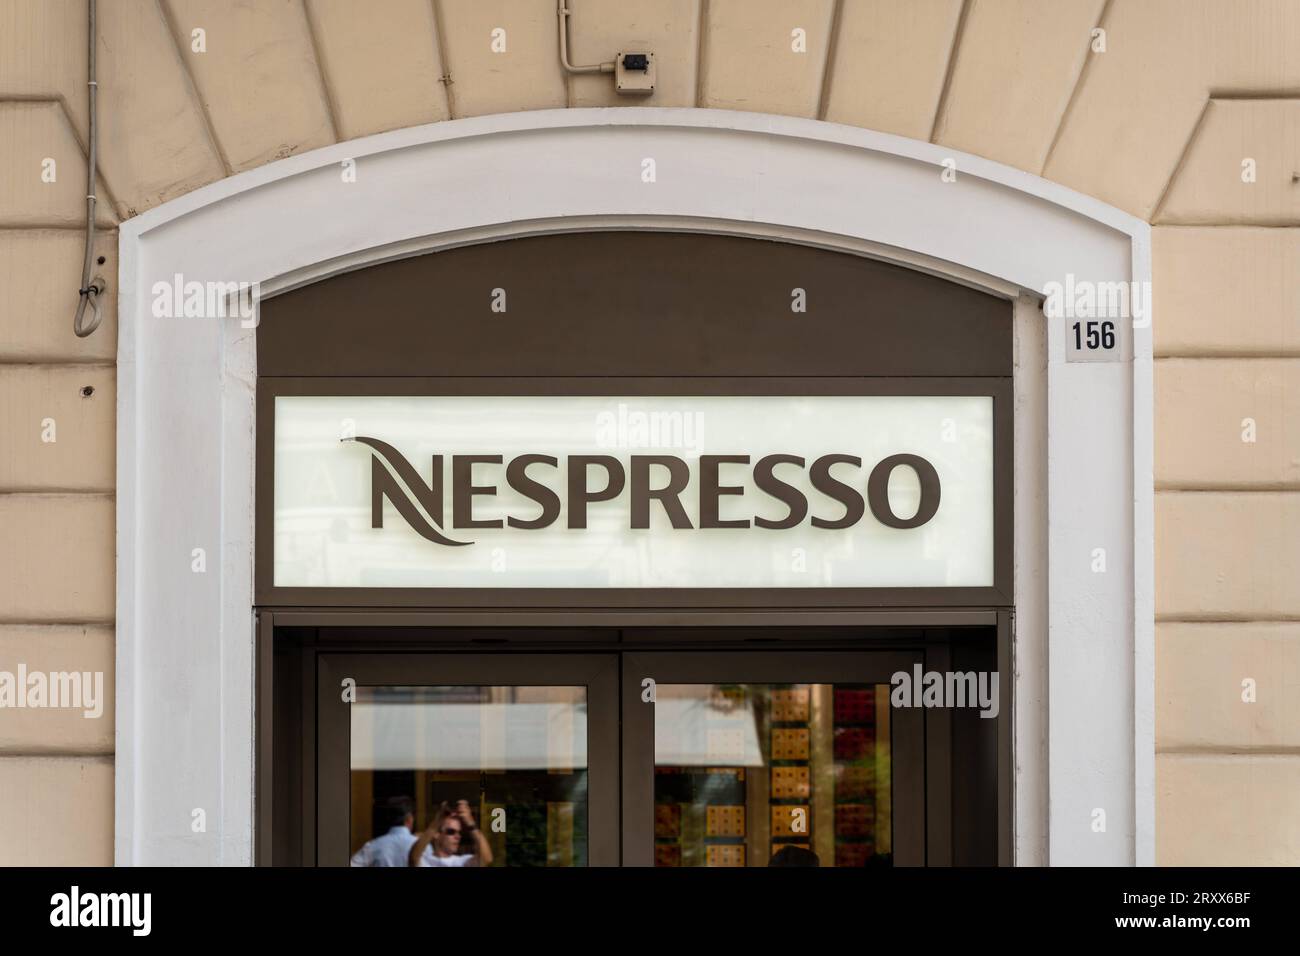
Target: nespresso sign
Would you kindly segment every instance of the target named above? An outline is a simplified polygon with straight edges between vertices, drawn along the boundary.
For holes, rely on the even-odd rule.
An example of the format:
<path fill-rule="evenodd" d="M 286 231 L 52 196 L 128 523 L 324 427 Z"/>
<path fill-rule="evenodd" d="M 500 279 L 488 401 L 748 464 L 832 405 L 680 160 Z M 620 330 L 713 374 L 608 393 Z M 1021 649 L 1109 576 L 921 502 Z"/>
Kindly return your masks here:
<path fill-rule="evenodd" d="M 780 517 L 721 518 L 720 505 L 723 495 L 744 496 L 745 484 L 722 485 L 722 466 L 750 467 L 750 455 L 700 455 L 698 479 L 689 460 L 675 455 L 631 455 L 629 469 L 614 455 L 569 455 L 563 459 L 547 454 L 522 454 L 508 460 L 500 455 L 451 455 L 452 529 L 514 529 L 535 530 L 551 527 L 565 510 L 568 529 L 586 529 L 590 505 L 622 498 L 625 488 L 630 488 L 627 504 L 629 529 L 650 529 L 652 504 L 661 506 L 673 530 L 696 529 L 680 498 L 693 484 L 698 494 L 698 527 L 702 529 L 759 527 L 776 530 L 797 527 L 809 516 L 809 501 L 798 481 L 777 477 L 778 465 L 806 468 L 807 460 L 795 454 L 771 454 L 758 460 L 748 478 L 761 492 L 783 503 L 787 511 Z M 353 438 L 376 452 L 371 464 L 371 528 L 383 528 L 385 503 L 390 503 L 412 529 L 432 543 L 453 546 L 473 544 L 467 540 L 452 540 L 443 533 L 445 456 L 433 455 L 429 483 L 393 445 L 371 436 Z M 867 497 L 873 517 L 892 528 L 921 527 L 938 512 L 942 486 L 933 464 L 918 455 L 900 454 L 883 459 L 869 473 Z M 831 454 L 813 460 L 806 479 L 816 491 L 840 506 L 836 517 L 810 517 L 812 527 L 834 529 L 851 527 L 864 517 L 865 501 L 854 482 L 838 479 L 830 471 L 835 464 L 861 468 L 861 458 L 846 454 Z M 497 484 L 475 485 L 474 466 L 502 470 L 508 488 L 528 501 L 529 517 L 474 518 L 474 498 L 496 497 Z M 887 487 L 893 468 L 903 466 L 913 469 L 920 482 L 920 505 L 909 518 L 893 513 Z M 563 469 L 564 497 L 537 477 L 538 471 Z M 665 482 L 656 488 L 651 474 L 657 466 L 664 470 Z M 589 473 L 594 467 L 603 475 L 594 488 Z"/>
<path fill-rule="evenodd" d="M 993 400 L 987 396 L 414 396 L 277 396 L 275 405 L 274 584 L 280 587 L 738 587 L 975 587 L 993 584 Z"/>

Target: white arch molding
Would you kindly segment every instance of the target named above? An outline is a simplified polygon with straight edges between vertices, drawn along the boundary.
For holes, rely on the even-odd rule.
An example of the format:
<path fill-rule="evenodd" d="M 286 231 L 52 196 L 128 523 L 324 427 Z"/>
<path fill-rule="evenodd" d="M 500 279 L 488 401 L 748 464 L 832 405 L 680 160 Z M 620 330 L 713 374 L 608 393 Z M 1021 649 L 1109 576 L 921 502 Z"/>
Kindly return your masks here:
<path fill-rule="evenodd" d="M 1146 222 L 1030 174 L 927 143 L 811 120 L 727 111 L 626 108 L 537 111 L 452 121 L 396 131 L 316 150 L 222 180 L 128 220 L 120 228 L 117 474 L 117 654 L 115 855 L 118 864 L 251 864 L 253 857 L 253 527 L 254 331 L 232 320 L 154 318 L 151 289 L 156 281 L 257 281 L 264 296 L 362 265 L 484 239 L 587 228 L 673 228 L 763 236 L 844 249 L 935 272 L 1016 300 L 1015 851 L 1017 863 L 1148 865 L 1154 862 L 1153 642 L 1151 349 L 1149 328 L 1132 330 L 1123 363 L 1066 363 L 1065 322 L 1044 320 L 1029 295 L 1055 280 L 1150 281 L 1150 231 Z M 1107 549 L 1107 572 L 1091 573 L 1092 551 Z M 207 573 L 191 571 L 191 551 L 206 549 Z M 205 810 L 208 831 L 193 833 L 191 813 Z M 956 182 L 942 182 L 943 160 L 956 160 Z M 641 179 L 644 158 L 655 159 L 656 181 Z M 341 176 L 345 159 L 355 160 L 355 182 Z M 1104 833 L 1093 827 L 1097 808 L 1107 814 Z"/>

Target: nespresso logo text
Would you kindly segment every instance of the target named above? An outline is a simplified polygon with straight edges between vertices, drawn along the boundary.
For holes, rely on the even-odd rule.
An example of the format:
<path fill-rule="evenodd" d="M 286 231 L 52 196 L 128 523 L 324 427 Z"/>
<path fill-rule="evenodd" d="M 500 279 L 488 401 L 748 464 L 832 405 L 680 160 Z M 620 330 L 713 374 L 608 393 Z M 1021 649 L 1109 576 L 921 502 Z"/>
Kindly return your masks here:
<path fill-rule="evenodd" d="M 629 528 L 649 529 L 652 502 L 662 508 L 674 529 L 760 528 L 777 530 L 796 527 L 809 518 L 810 503 L 803 490 L 775 474 L 778 467 L 807 469 L 809 483 L 818 492 L 837 503 L 838 515 L 813 514 L 809 523 L 819 529 L 844 529 L 856 525 L 869 509 L 875 520 L 888 527 L 907 530 L 925 525 L 939 510 L 941 491 L 938 473 L 929 461 L 915 454 L 894 454 L 879 461 L 868 473 L 865 494 L 843 479 L 845 468 L 862 468 L 862 459 L 848 454 L 826 454 L 811 461 L 793 454 L 770 454 L 751 463 L 750 455 L 701 455 L 698 459 L 698 525 L 693 525 L 681 500 L 693 478 L 688 460 L 672 455 L 631 455 L 627 469 L 619 459 L 609 455 L 568 455 L 563 464 L 568 529 L 586 529 L 589 506 L 618 498 L 630 486 Z M 541 468 L 561 469 L 559 458 L 543 454 L 521 454 L 505 462 L 503 455 L 451 455 L 451 529 L 515 528 L 529 530 L 550 527 L 558 520 L 562 509 L 560 493 L 535 478 Z M 372 528 L 383 528 L 383 502 L 386 497 L 410 527 L 432 543 L 461 547 L 474 542 L 449 538 L 441 529 L 448 528 L 444 514 L 445 455 L 432 455 L 432 481 L 428 484 L 395 447 L 377 438 L 359 436 L 352 440 L 372 448 L 371 489 Z M 474 467 L 504 464 L 506 485 L 541 508 L 540 514 L 527 517 L 473 518 L 473 499 L 497 495 L 496 484 L 475 484 Z M 723 483 L 722 467 L 751 469 L 754 487 L 785 506 L 783 517 L 720 518 L 721 497 L 745 495 L 745 486 Z M 913 469 L 920 482 L 919 508 L 911 517 L 900 517 L 892 510 L 887 489 L 892 472 L 901 465 Z M 593 488 L 591 471 L 604 473 Z M 830 473 L 836 465 L 841 466 L 839 478 Z"/>

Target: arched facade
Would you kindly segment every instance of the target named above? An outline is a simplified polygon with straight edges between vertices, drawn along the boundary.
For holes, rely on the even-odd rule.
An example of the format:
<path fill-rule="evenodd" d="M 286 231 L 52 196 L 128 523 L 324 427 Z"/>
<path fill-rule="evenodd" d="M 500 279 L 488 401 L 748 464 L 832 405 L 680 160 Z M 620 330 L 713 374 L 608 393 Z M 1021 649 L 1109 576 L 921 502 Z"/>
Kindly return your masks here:
<path fill-rule="evenodd" d="M 812 121 L 747 113 L 651 108 L 547 110 L 414 127 L 330 146 L 241 173 L 162 205 L 121 225 L 118 474 L 116 857 L 119 863 L 248 863 L 254 858 L 254 474 L 257 319 L 164 317 L 155 310 L 156 284 L 256 284 L 262 299 L 344 271 L 464 244 L 561 231 L 658 229 L 759 237 L 823 247 L 894 262 L 990 292 L 1012 303 L 1015 328 L 1015 800 L 1015 861 L 1024 863 L 1147 864 L 1154 862 L 1154 760 L 1151 319 L 1120 323 L 1117 362 L 1075 361 L 1065 322 L 1044 318 L 1038 303 L 1054 284 L 1150 281 L 1150 228 L 1137 218 L 1026 173 L 919 141 Z M 207 808 L 207 839 L 188 839 L 191 808 Z M 1105 574 L 1089 568 L 1099 547 L 1106 552 Z M 194 573 L 194 549 L 203 549 L 206 571 Z M 1092 828 L 1098 808 L 1106 812 L 1105 832 Z"/>

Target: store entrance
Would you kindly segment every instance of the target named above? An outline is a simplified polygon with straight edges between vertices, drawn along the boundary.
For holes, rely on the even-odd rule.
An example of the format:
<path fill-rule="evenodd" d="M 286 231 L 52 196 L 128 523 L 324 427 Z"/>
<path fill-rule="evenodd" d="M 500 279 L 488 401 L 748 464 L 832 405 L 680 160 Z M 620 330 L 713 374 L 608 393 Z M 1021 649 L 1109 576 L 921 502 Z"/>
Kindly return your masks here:
<path fill-rule="evenodd" d="M 891 704 L 891 677 L 960 664 L 997 668 L 997 627 L 882 629 L 527 629 L 500 631 L 410 628 L 275 628 L 275 791 L 270 862 L 339 865 L 374 863 L 378 837 L 414 842 L 395 830 L 409 811 L 416 836 L 429 830 L 424 865 L 730 867 L 784 865 L 855 867 L 997 862 L 997 718 L 985 719 L 972 712 Z M 464 812 L 445 817 L 439 812 L 463 802 Z"/>
<path fill-rule="evenodd" d="M 257 335 L 255 602 L 259 612 L 258 863 L 344 866 L 365 843 L 395 828 L 393 798 L 406 798 L 422 832 L 444 801 L 466 801 L 470 814 L 450 825 L 443 859 L 460 856 L 471 814 L 496 866 L 767 866 L 770 862 L 840 866 L 1009 864 L 1012 856 L 1013 351 L 1011 299 L 864 255 L 761 237 L 650 231 L 643 225 L 462 244 L 309 282 L 264 303 Z M 951 691 L 993 692 L 998 708 L 950 705 Z M 509 309 L 489 312 L 485 290 L 508 290 Z M 911 674 L 913 691 L 892 702 L 891 678 Z M 936 676 L 942 693 L 920 693 L 921 675 Z M 792 292 L 814 304 L 792 319 Z M 483 345 L 484 316 L 491 315 L 492 348 Z"/>

